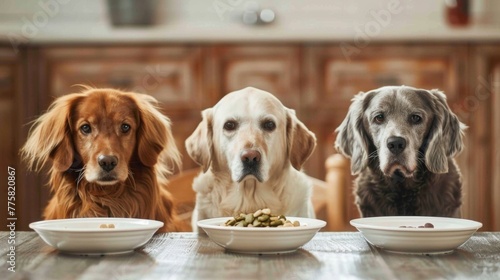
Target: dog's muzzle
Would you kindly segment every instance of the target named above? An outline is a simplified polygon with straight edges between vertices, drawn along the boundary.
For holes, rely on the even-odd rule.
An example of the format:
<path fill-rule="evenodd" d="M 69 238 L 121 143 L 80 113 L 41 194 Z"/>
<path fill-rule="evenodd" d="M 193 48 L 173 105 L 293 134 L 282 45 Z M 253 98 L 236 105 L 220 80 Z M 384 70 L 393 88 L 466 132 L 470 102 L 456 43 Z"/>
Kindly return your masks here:
<path fill-rule="evenodd" d="M 409 170 L 407 166 L 404 152 L 407 146 L 407 142 L 404 138 L 396 136 L 392 136 L 387 139 L 387 148 L 390 152 L 389 157 L 389 163 L 384 171 L 385 174 L 390 176 L 399 181 L 403 178 L 413 177 L 413 170 Z"/>
<path fill-rule="evenodd" d="M 406 140 L 404 139 L 405 138 L 392 136 L 393 137 L 389 137 L 387 141 L 387 147 L 392 154 L 395 155 L 399 155 L 406 147 Z"/>
<path fill-rule="evenodd" d="M 240 157 L 242 164 L 243 171 L 239 181 L 240 182 L 248 175 L 252 175 L 256 177 L 256 179 L 260 182 L 262 182 L 262 177 L 260 173 L 261 158 L 261 154 L 259 151 L 250 149 L 249 150 L 245 150 L 241 153 Z"/>
<path fill-rule="evenodd" d="M 100 175 L 98 181 L 101 184 L 107 184 L 116 182 L 117 178 L 115 172 L 113 172 L 113 169 L 117 166 L 118 162 L 118 158 L 116 156 L 108 155 L 99 155 L 97 160 L 99 165 L 101 169 Z"/>

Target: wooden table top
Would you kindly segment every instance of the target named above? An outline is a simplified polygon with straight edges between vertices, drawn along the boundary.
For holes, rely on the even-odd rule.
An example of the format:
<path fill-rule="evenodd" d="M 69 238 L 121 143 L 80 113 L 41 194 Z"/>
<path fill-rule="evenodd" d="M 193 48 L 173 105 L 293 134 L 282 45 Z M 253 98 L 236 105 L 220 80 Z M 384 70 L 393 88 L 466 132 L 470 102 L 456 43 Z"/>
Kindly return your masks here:
<path fill-rule="evenodd" d="M 45 244 L 35 232 L 16 232 L 16 251 L 15 272 L 10 272 L 6 261 L 9 248 L 8 240 L 9 232 L 0 232 L 0 252 L 1 256 L 0 273 L 2 279 L 176 279 L 330 279 L 500 279 L 500 232 L 479 232 L 452 253 L 443 255 L 409 255 L 390 253 L 369 245 L 358 232 L 320 232 L 308 243 L 294 253 L 278 255 L 247 255 L 228 252 L 211 241 L 208 237 L 194 233 L 175 233 L 155 235 L 144 247 L 126 255 L 93 257 L 65 255 Z"/>

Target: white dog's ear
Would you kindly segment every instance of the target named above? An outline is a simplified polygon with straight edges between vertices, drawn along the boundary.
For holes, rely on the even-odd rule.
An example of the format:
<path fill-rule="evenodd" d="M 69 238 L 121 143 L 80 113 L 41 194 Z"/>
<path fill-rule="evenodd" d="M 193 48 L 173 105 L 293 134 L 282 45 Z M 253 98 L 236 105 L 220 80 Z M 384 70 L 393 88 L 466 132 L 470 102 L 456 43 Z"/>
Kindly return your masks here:
<path fill-rule="evenodd" d="M 335 131 L 337 132 L 335 147 L 339 152 L 351 159 L 351 172 L 354 176 L 358 174 L 368 166 L 368 153 L 370 142 L 369 138 L 364 128 L 363 121 L 363 114 L 365 109 L 371 98 L 368 98 L 369 94 L 373 96 L 372 92 L 361 92 L 354 97 L 350 106 L 346 117 L 341 124 Z"/>
<path fill-rule="evenodd" d="M 193 133 L 186 139 L 185 143 L 187 151 L 190 157 L 198 164 L 203 167 L 203 172 L 206 172 L 210 166 L 212 158 L 211 158 L 213 146 L 213 130 L 212 126 L 213 122 L 213 110 L 210 108 L 202 111 L 202 120 L 197 127 Z"/>
<path fill-rule="evenodd" d="M 426 141 L 427 148 L 425 152 L 425 163 L 430 172 L 437 173 L 448 173 L 448 158 L 454 157 L 462 151 L 463 147 L 463 141 L 464 131 L 467 127 L 465 124 L 461 123 L 456 115 L 452 112 L 447 103 L 445 94 L 438 90 L 432 90 L 430 91 L 434 115 L 434 118 L 429 132 Z"/>
<path fill-rule="evenodd" d="M 287 151 L 292 165 L 295 169 L 300 170 L 305 161 L 310 157 L 316 146 L 316 139 L 315 134 L 308 129 L 296 116 L 295 111 L 291 109 L 287 109 L 287 124 L 286 128 L 287 138 Z"/>

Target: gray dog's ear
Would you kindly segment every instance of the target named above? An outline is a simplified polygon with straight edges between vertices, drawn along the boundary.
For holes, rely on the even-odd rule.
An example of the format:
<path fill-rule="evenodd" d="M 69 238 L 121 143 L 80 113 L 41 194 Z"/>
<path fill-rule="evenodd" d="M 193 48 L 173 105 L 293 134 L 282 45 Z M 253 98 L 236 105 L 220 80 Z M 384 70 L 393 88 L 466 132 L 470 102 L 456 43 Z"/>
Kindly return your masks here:
<path fill-rule="evenodd" d="M 287 151 L 292 165 L 295 169 L 300 170 L 305 161 L 310 157 L 316 146 L 316 139 L 315 134 L 308 129 L 296 116 L 295 111 L 291 109 L 287 109 Z"/>
<path fill-rule="evenodd" d="M 186 139 L 185 143 L 187 151 L 190 157 L 203 168 L 203 172 L 206 172 L 210 166 L 212 160 L 211 156 L 213 147 L 213 108 L 208 108 L 210 109 L 205 109 L 202 113 L 202 120 L 197 127 L 193 133 Z"/>
<path fill-rule="evenodd" d="M 359 92 L 353 99 L 346 117 L 341 124 L 335 131 L 337 132 L 335 147 L 339 152 L 351 159 L 351 172 L 354 176 L 358 174 L 368 166 L 368 154 L 370 142 L 368 135 L 365 130 L 363 124 L 363 113 L 367 106 L 370 100 L 369 96 L 373 96 L 372 92 Z"/>
<path fill-rule="evenodd" d="M 427 168 L 434 173 L 448 173 L 448 158 L 451 158 L 459 154 L 463 148 L 463 141 L 464 131 L 467 127 L 465 124 L 461 123 L 456 115 L 452 112 L 447 103 L 445 94 L 438 90 L 432 90 L 430 91 L 434 115 L 434 119 L 427 137 L 427 148 L 425 152 L 425 163 Z"/>

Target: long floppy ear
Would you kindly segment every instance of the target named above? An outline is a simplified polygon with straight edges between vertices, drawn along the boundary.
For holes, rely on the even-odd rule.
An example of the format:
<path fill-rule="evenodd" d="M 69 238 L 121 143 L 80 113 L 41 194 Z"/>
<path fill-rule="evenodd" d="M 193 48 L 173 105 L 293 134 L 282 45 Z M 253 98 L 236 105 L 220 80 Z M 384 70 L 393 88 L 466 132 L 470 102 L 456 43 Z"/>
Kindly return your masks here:
<path fill-rule="evenodd" d="M 169 169 L 160 170 L 160 173 L 165 173 L 170 174 L 175 167 L 181 167 L 181 161 L 180 154 L 177 148 L 171 129 L 171 123 L 169 118 L 161 113 L 157 108 L 157 100 L 150 96 L 143 94 L 135 94 L 140 116 L 140 123 L 138 129 L 138 137 L 137 152 L 139 159 L 144 166 L 152 167 L 156 165 L 158 168 L 165 167 Z M 158 161 L 165 164 L 157 165 Z"/>
<path fill-rule="evenodd" d="M 425 163 L 427 168 L 433 173 L 448 173 L 448 158 L 451 158 L 459 154 L 463 149 L 463 141 L 464 131 L 467 127 L 465 124 L 461 123 L 456 115 L 452 112 L 447 103 L 445 94 L 438 90 L 432 90 L 430 91 L 434 116 L 427 138 L 427 148 L 425 152 Z"/>
<path fill-rule="evenodd" d="M 302 166 L 305 162 L 310 156 L 314 150 L 316 146 L 316 139 L 315 134 L 308 129 L 296 116 L 295 111 L 291 109 L 287 109 L 287 149 L 291 164 L 295 169 L 300 170 Z"/>
<path fill-rule="evenodd" d="M 186 149 L 190 157 L 198 164 L 203 167 L 203 172 L 207 171 L 211 164 L 212 159 L 213 143 L 213 109 L 209 108 L 202 111 L 202 120 L 192 134 L 185 140 Z"/>
<path fill-rule="evenodd" d="M 79 99 L 84 96 L 81 94 L 75 93 L 62 96 L 55 100 L 49 107 L 46 113 L 40 116 L 33 124 L 30 130 L 27 141 L 20 151 L 22 158 L 28 164 L 28 169 L 38 171 L 46 164 L 49 159 L 52 160 L 53 168 L 58 171 L 65 171 L 69 169 L 73 163 L 75 157 L 70 123 L 70 116 L 71 110 Z"/>
<path fill-rule="evenodd" d="M 368 157 L 370 142 L 370 140 L 364 128 L 363 121 L 363 114 L 371 99 L 374 93 L 373 91 L 365 93 L 361 92 L 354 97 L 348 111 L 346 117 L 338 128 L 336 129 L 337 135 L 335 143 L 335 148 L 341 153 L 351 159 L 351 172 L 354 176 L 358 174 L 368 166 Z"/>

